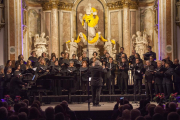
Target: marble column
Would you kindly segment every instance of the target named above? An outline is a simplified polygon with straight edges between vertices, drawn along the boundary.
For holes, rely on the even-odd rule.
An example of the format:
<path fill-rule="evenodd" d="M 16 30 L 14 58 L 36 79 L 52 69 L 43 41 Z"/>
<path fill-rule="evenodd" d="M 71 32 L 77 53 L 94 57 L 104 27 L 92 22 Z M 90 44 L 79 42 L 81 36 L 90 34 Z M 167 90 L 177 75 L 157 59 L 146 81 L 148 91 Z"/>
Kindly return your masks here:
<path fill-rule="evenodd" d="M 58 36 L 58 6 L 57 2 L 52 2 L 51 18 L 51 34 L 52 48 L 52 53 L 55 53 L 57 58 L 58 56 L 59 58 L 59 49 L 58 45 L 59 47 Z"/>
<path fill-rule="evenodd" d="M 129 2 L 127 2 L 125 1 L 123 5 L 123 43 L 124 51 L 127 55 L 128 57 L 130 54 L 130 33 L 129 18 Z"/>

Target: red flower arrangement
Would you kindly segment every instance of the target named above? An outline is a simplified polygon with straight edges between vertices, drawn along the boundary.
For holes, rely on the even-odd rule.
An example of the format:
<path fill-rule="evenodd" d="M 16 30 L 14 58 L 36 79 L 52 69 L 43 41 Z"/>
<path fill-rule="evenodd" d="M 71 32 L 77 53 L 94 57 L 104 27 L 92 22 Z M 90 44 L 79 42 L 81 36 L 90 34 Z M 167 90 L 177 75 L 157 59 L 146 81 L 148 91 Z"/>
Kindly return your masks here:
<path fill-rule="evenodd" d="M 169 102 L 173 102 L 177 100 L 176 97 L 177 97 L 177 93 L 172 94 L 174 93 L 172 93 L 169 98 Z"/>
<path fill-rule="evenodd" d="M 10 96 L 11 95 L 5 95 L 4 102 L 5 100 L 8 104 L 8 106 L 13 106 L 14 102 Z"/>
<path fill-rule="evenodd" d="M 157 93 L 153 99 L 155 101 L 158 103 L 163 103 L 164 99 L 165 98 L 164 93 L 158 93 L 158 95 Z"/>
<path fill-rule="evenodd" d="M 13 100 L 17 103 L 21 102 L 21 96 L 16 96 L 15 100 Z"/>

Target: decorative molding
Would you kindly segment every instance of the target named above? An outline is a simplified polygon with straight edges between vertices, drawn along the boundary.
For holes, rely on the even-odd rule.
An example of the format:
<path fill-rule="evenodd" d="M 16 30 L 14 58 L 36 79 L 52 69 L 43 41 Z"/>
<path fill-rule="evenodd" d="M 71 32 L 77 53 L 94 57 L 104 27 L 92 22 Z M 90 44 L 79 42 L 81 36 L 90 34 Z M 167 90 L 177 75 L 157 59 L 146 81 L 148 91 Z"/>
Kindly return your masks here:
<path fill-rule="evenodd" d="M 172 49 L 172 45 L 167 45 L 166 48 L 166 52 L 168 53 L 172 53 L 173 47 Z"/>
<path fill-rule="evenodd" d="M 111 3 L 107 3 L 107 6 L 108 8 L 113 10 L 114 9 L 122 9 L 123 8 L 123 4 L 122 1 L 116 1 L 118 2 Z"/>
<path fill-rule="evenodd" d="M 73 6 L 73 3 L 68 3 L 53 1 L 55 2 L 49 1 L 51 2 L 44 2 L 42 5 L 44 11 L 48 10 L 52 10 L 53 8 L 57 8 L 61 10 L 72 10 Z"/>
<path fill-rule="evenodd" d="M 138 2 L 137 1 L 125 0 L 120 0 L 122 1 L 118 1 L 113 3 L 107 3 L 108 8 L 113 10 L 114 9 L 122 9 L 123 7 L 127 7 L 131 9 L 138 9 Z"/>

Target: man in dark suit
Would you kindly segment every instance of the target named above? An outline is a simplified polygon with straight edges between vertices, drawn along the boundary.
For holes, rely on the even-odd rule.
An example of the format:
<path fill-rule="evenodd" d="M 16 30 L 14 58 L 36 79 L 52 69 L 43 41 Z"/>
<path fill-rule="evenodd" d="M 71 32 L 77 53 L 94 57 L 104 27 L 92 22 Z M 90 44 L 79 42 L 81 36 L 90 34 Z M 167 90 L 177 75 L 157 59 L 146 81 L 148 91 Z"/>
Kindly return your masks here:
<path fill-rule="evenodd" d="M 154 60 L 153 56 L 150 56 L 150 63 L 153 67 L 154 65 L 154 68 L 157 68 L 157 62 L 155 61 Z"/>
<path fill-rule="evenodd" d="M 61 57 L 59 59 L 59 65 L 60 67 L 63 63 L 63 61 L 65 54 L 64 52 L 61 52 Z"/>
<path fill-rule="evenodd" d="M 179 95 L 180 93 L 180 66 L 179 61 L 180 60 L 176 59 L 175 58 L 173 66 L 174 72 L 173 79 L 175 90 L 176 93 L 177 91 Z"/>
<path fill-rule="evenodd" d="M 148 46 L 148 52 L 144 54 L 144 60 L 149 60 L 150 56 L 153 56 L 154 60 L 156 60 L 156 53 L 154 52 L 152 52 L 152 47 L 150 46 Z"/>
<path fill-rule="evenodd" d="M 102 75 L 105 71 L 106 72 L 108 71 L 106 70 L 104 65 L 103 68 L 100 64 L 102 63 L 98 60 L 96 60 L 92 65 L 91 69 L 90 67 L 91 77 L 91 82 L 92 92 L 93 106 L 102 106 L 100 105 L 99 104 L 100 98 L 100 94 L 102 86 Z"/>
<path fill-rule="evenodd" d="M 157 68 L 155 68 L 154 75 L 154 80 L 155 88 L 155 92 L 156 94 L 161 93 L 163 93 L 162 83 L 163 79 L 163 74 L 165 69 L 164 69 L 162 65 L 162 61 L 158 61 L 157 64 Z"/>
<path fill-rule="evenodd" d="M 124 52 L 125 55 L 124 50 L 124 48 L 122 47 L 121 46 L 120 51 L 117 55 L 116 53 L 116 61 L 120 61 L 121 57 L 121 56 Z"/>
<path fill-rule="evenodd" d="M 154 66 L 150 64 L 150 61 L 148 60 L 146 61 L 145 72 L 145 83 L 146 97 L 149 101 L 151 97 L 151 101 L 152 99 L 152 83 L 154 71 Z"/>
<path fill-rule="evenodd" d="M 129 58 L 129 63 L 131 63 L 132 65 L 133 61 L 135 61 L 135 57 L 136 51 L 134 50 L 132 50 L 132 54 Z"/>
<path fill-rule="evenodd" d="M 138 89 L 139 95 L 141 95 L 141 90 L 142 82 L 144 71 L 144 67 L 143 63 L 141 63 L 139 59 L 136 59 L 136 63 L 133 65 L 133 69 L 135 74 L 134 75 L 134 82 L 135 86 L 134 93 L 135 95 Z"/>
<path fill-rule="evenodd" d="M 128 75 L 129 65 L 126 59 L 127 58 L 122 58 L 122 62 L 120 64 L 119 68 L 121 76 L 120 75 L 121 79 L 120 84 L 121 85 L 120 89 L 121 87 L 121 93 L 122 95 L 125 89 L 125 94 L 127 94 L 128 90 Z"/>
<path fill-rule="evenodd" d="M 172 80 L 172 76 L 174 72 L 173 68 L 170 67 L 171 63 L 170 62 L 166 62 L 165 65 L 166 69 L 168 69 L 164 72 L 163 85 L 163 91 L 164 89 L 165 98 L 169 98 L 169 97 L 172 92 L 172 86 L 173 84 Z"/>
<path fill-rule="evenodd" d="M 106 85 L 108 85 L 109 93 L 110 95 L 112 91 L 112 94 L 114 94 L 114 90 L 115 78 L 115 74 L 116 66 L 113 62 L 113 58 L 111 56 L 109 59 L 109 64 L 108 62 L 106 66 L 107 72 L 107 81 Z M 111 87 L 111 81 L 112 83 L 112 90 Z"/>

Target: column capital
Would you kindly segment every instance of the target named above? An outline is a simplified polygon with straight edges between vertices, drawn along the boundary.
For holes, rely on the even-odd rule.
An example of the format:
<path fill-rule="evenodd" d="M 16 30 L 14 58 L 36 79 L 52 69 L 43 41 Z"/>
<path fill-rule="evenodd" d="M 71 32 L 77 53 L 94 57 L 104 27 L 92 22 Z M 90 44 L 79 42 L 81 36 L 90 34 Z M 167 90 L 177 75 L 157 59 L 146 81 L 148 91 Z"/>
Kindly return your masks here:
<path fill-rule="evenodd" d="M 122 0 L 123 8 L 129 8 L 131 0 Z"/>

